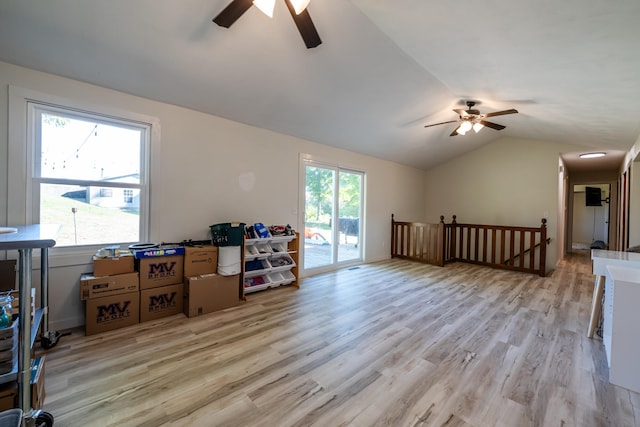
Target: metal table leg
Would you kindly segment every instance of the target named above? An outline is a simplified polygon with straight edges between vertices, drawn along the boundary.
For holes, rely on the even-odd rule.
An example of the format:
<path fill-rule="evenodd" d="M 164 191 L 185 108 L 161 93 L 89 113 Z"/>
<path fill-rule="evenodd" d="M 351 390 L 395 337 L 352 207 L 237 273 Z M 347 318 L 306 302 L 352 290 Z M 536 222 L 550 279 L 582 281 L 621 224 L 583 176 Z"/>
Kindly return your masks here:
<path fill-rule="evenodd" d="M 31 410 L 31 389 L 30 385 L 31 371 L 31 360 L 30 356 L 31 336 L 30 296 L 32 261 L 32 249 L 28 248 L 26 249 L 19 249 L 19 338 L 18 365 L 18 378 L 19 406 L 23 413 L 23 419 L 22 426 L 29 426 L 32 419 Z"/>
<path fill-rule="evenodd" d="M 588 328 L 587 337 L 592 339 L 600 317 L 601 313 L 601 302 L 604 289 L 605 282 L 606 276 L 597 276 L 594 286 L 594 291 L 592 299 L 592 303 L 591 314 Z"/>
<path fill-rule="evenodd" d="M 42 332 L 40 336 L 42 348 L 47 349 L 53 348 L 57 343 L 61 335 L 58 331 L 53 331 L 49 330 L 49 318 L 48 314 L 49 310 L 48 295 L 48 248 L 41 248 L 41 290 L 40 294 L 41 298 L 41 307 L 43 310 L 43 315 Z"/>

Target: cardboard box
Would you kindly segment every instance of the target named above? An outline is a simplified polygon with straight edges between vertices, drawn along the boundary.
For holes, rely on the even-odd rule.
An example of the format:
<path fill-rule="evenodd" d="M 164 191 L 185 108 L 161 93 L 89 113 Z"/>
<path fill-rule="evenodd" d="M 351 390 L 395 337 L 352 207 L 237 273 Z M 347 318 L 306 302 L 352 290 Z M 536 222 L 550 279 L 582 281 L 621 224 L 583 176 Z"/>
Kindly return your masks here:
<path fill-rule="evenodd" d="M 6 291 L 16 289 L 16 260 L 0 260 L 0 291 Z"/>
<path fill-rule="evenodd" d="M 137 265 L 140 276 L 140 290 L 171 285 L 183 282 L 183 255 L 174 255 L 172 256 L 163 256 L 142 258 L 137 260 Z"/>
<path fill-rule="evenodd" d="M 145 322 L 181 313 L 183 312 L 183 297 L 184 283 L 142 290 L 140 292 L 140 322 Z"/>
<path fill-rule="evenodd" d="M 105 276 L 97 277 L 90 273 L 81 275 L 80 280 L 80 300 L 88 300 L 107 296 L 116 295 L 137 291 L 139 290 L 139 277 L 137 272 L 111 276 Z"/>
<path fill-rule="evenodd" d="M 10 382 L 0 385 L 0 411 L 4 411 L 15 408 L 17 407 L 16 403 L 18 391 L 18 386 L 17 381 L 10 381 Z"/>
<path fill-rule="evenodd" d="M 134 250 L 133 253 L 136 259 L 139 259 L 153 257 L 171 256 L 174 255 L 184 255 L 185 251 L 183 246 L 163 246 L 159 247 L 141 250 Z"/>
<path fill-rule="evenodd" d="M 32 360 L 31 368 L 31 407 L 35 410 L 42 410 L 44 402 L 46 396 L 45 391 L 45 355 Z M 0 411 L 4 411 L 18 407 L 18 381 L 10 381 L 0 385 Z"/>
<path fill-rule="evenodd" d="M 185 278 L 184 303 L 184 312 L 189 317 L 193 317 L 235 306 L 240 305 L 240 276 L 223 276 L 215 274 L 209 274 Z"/>
<path fill-rule="evenodd" d="M 45 355 L 32 360 L 31 373 L 31 407 L 35 410 L 40 410 L 44 407 L 45 393 Z"/>
<path fill-rule="evenodd" d="M 133 255 L 127 255 L 125 256 L 121 256 L 105 258 L 93 257 L 93 273 L 96 277 L 116 275 L 130 273 L 134 272 L 134 259 Z"/>
<path fill-rule="evenodd" d="M 132 325 L 139 323 L 140 292 L 136 291 L 123 294 L 115 295 L 99 298 L 90 299 L 86 301 L 86 313 L 85 330 L 87 336 Z"/>
<path fill-rule="evenodd" d="M 216 273 L 218 260 L 218 248 L 214 246 L 195 246 L 193 247 L 185 247 L 184 262 L 184 277 L 190 277 L 205 274 L 211 274 Z"/>

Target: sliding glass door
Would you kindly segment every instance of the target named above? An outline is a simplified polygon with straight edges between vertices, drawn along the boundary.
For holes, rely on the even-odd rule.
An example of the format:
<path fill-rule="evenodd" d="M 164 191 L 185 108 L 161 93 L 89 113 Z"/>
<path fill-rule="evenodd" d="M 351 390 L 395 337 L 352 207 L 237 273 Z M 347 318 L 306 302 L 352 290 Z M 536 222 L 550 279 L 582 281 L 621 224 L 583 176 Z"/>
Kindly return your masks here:
<path fill-rule="evenodd" d="M 362 261 L 362 232 L 363 172 L 348 170 L 335 166 L 319 164 L 305 159 L 304 239 L 305 243 L 304 258 L 304 270 L 333 266 L 338 264 Z"/>

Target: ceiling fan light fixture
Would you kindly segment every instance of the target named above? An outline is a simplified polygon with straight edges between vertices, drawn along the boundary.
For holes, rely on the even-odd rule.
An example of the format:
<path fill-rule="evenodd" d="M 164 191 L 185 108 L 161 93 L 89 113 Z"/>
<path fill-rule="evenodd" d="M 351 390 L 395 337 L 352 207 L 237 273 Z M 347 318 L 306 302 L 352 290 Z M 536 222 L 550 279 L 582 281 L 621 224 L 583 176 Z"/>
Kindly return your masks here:
<path fill-rule="evenodd" d="M 478 123 L 473 124 L 473 130 L 477 133 L 485 126 L 481 123 L 477 122 Z"/>
<path fill-rule="evenodd" d="M 463 135 L 468 131 L 472 129 L 472 125 L 470 121 L 464 120 L 460 125 L 460 127 L 457 132 Z"/>
<path fill-rule="evenodd" d="M 275 7 L 275 0 L 253 0 L 253 4 L 261 11 L 266 15 L 271 18 L 273 18 L 273 15 Z"/>
<path fill-rule="evenodd" d="M 290 0 L 291 3 L 294 9 L 296 14 L 298 15 L 304 11 L 307 7 L 310 2 L 310 0 Z"/>
<path fill-rule="evenodd" d="M 578 156 L 582 159 L 586 159 L 603 157 L 607 154 L 603 152 L 591 152 L 593 153 L 587 153 L 581 154 Z"/>

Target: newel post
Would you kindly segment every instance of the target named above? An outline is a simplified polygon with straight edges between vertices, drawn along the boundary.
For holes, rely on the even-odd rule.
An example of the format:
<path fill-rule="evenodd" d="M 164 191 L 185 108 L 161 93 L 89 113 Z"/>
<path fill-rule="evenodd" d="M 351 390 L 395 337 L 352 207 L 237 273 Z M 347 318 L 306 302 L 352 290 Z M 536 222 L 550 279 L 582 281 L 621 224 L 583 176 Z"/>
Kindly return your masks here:
<path fill-rule="evenodd" d="M 457 259 L 457 222 L 456 220 L 457 216 L 453 214 L 453 217 L 451 225 L 451 230 L 450 253 L 450 259 L 453 260 Z"/>
<path fill-rule="evenodd" d="M 540 231 L 540 265 L 539 276 L 544 277 L 546 276 L 546 257 L 547 235 L 547 230 L 546 226 L 547 220 L 546 218 L 542 218 L 541 222 Z"/>
<path fill-rule="evenodd" d="M 437 258 L 437 262 L 438 266 L 443 267 L 446 259 L 447 259 L 446 252 L 447 245 L 447 241 L 446 236 L 447 238 L 446 226 L 444 222 L 444 217 L 442 214 L 440 217 L 440 221 L 438 225 L 438 235 L 439 249 L 440 253 Z"/>
<path fill-rule="evenodd" d="M 391 247 L 390 245 L 391 257 L 394 258 L 395 256 L 395 250 L 394 246 L 395 240 L 395 224 L 394 215 L 392 212 L 391 219 L 392 217 L 391 226 Z"/>

